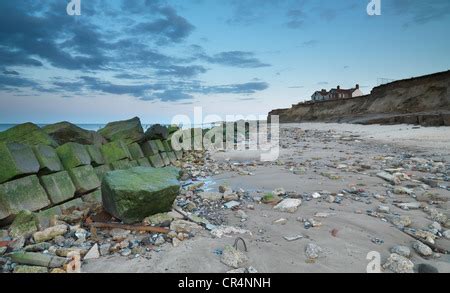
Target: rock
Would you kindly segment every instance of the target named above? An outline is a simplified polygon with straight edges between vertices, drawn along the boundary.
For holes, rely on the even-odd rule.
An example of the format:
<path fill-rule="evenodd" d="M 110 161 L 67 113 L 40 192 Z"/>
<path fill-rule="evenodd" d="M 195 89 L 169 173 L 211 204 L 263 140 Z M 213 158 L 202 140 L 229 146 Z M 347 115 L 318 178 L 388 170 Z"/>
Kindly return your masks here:
<path fill-rule="evenodd" d="M 141 147 L 143 152 L 145 156 L 148 156 L 157 155 L 159 152 L 160 151 L 155 139 L 150 141 L 148 141 L 141 143 Z"/>
<path fill-rule="evenodd" d="M 237 213 L 237 217 L 243 219 L 248 219 L 248 215 L 242 210 L 238 210 Z"/>
<path fill-rule="evenodd" d="M 202 227 L 195 223 L 189 221 L 183 220 L 176 220 L 172 222 L 170 226 L 170 230 L 174 231 L 178 233 L 194 233 L 194 234 L 202 230 Z"/>
<path fill-rule="evenodd" d="M 174 217 L 169 215 L 168 213 L 158 213 L 160 214 L 153 215 L 144 219 L 143 222 L 145 225 L 152 226 L 168 227 L 170 224 L 174 219 Z"/>
<path fill-rule="evenodd" d="M 101 183 L 96 174 L 92 166 L 88 165 L 89 166 L 83 166 L 68 170 L 68 173 L 76 189 L 76 192 L 80 194 L 86 193 L 95 189 L 101 186 Z"/>
<path fill-rule="evenodd" d="M 0 185 L 0 219 L 16 214 L 23 210 L 36 211 L 48 206 L 50 203 L 45 191 L 39 183 L 38 177 L 34 175 L 8 182 Z"/>
<path fill-rule="evenodd" d="M 205 200 L 214 201 L 218 201 L 222 199 L 222 195 L 221 193 L 211 192 L 201 192 L 198 195 L 201 199 Z"/>
<path fill-rule="evenodd" d="M 219 186 L 219 192 L 222 193 L 232 193 L 232 189 L 229 187 L 224 185 L 220 185 L 222 186 Z"/>
<path fill-rule="evenodd" d="M 166 242 L 163 236 L 159 235 L 156 240 L 155 239 L 154 245 L 159 246 L 163 245 Z"/>
<path fill-rule="evenodd" d="M 447 222 L 448 218 L 446 215 L 433 208 L 433 209 L 430 210 L 430 216 L 432 220 L 443 224 Z"/>
<path fill-rule="evenodd" d="M 159 124 L 154 124 L 156 125 L 153 125 L 149 128 L 146 131 L 144 135 L 146 140 L 152 140 L 159 139 L 166 140 L 168 137 L 169 133 L 169 129 L 166 127 Z"/>
<path fill-rule="evenodd" d="M 56 206 L 49 209 L 48 209 L 35 213 L 39 221 L 39 225 L 41 229 L 44 229 L 49 227 L 53 225 L 52 224 L 56 222 L 57 216 L 61 215 L 62 213 L 60 206 Z"/>
<path fill-rule="evenodd" d="M 51 240 L 58 236 L 64 235 L 67 231 L 68 229 L 66 225 L 58 225 L 46 229 L 42 231 L 35 232 L 33 235 L 35 242 L 40 243 L 38 242 L 43 242 Z"/>
<path fill-rule="evenodd" d="M 31 147 L 23 144 L 13 143 L 8 143 L 0 142 L 0 162 L 2 163 L 2 167 L 0 169 L 0 183 L 2 183 L 20 176 L 37 173 L 40 169 L 40 165 Z"/>
<path fill-rule="evenodd" d="M 410 217 L 405 215 L 401 216 L 394 216 L 390 217 L 390 220 L 393 225 L 399 227 L 407 227 L 411 225 L 412 223 L 412 221 Z"/>
<path fill-rule="evenodd" d="M 68 273 L 63 269 L 59 268 L 55 268 L 51 270 L 50 272 L 51 274 L 55 274 Z"/>
<path fill-rule="evenodd" d="M 318 212 L 313 216 L 320 218 L 328 218 L 330 216 L 336 215 L 335 213 L 319 212 Z"/>
<path fill-rule="evenodd" d="M 56 151 L 65 169 L 68 170 L 77 167 L 86 165 L 90 165 L 91 161 L 91 158 L 89 154 L 84 145 L 76 143 L 71 142 L 63 145 L 57 148 Z"/>
<path fill-rule="evenodd" d="M 332 195 L 329 195 L 326 200 L 326 201 L 330 203 L 334 203 L 336 199 L 336 197 Z"/>
<path fill-rule="evenodd" d="M 424 274 L 427 273 L 431 273 L 435 274 L 439 273 L 438 269 L 431 265 L 427 264 L 419 264 L 417 268 L 418 268 L 418 273 Z"/>
<path fill-rule="evenodd" d="M 11 143 L 20 143 L 32 146 L 33 145 L 43 144 L 48 146 L 57 147 L 58 143 L 54 140 L 44 131 L 36 125 L 32 123 L 23 123 L 25 124 L 20 124 L 0 133 L 0 142 Z"/>
<path fill-rule="evenodd" d="M 137 160 L 139 166 L 146 167 L 152 167 L 148 158 L 142 158 Z"/>
<path fill-rule="evenodd" d="M 102 165 L 94 168 L 94 172 L 95 172 L 97 176 L 101 183 L 103 180 L 104 176 L 107 172 L 111 171 L 111 169 L 109 165 Z"/>
<path fill-rule="evenodd" d="M 235 201 L 239 200 L 239 196 L 237 194 L 231 193 L 226 193 L 224 194 L 223 195 L 223 199 L 226 201 Z"/>
<path fill-rule="evenodd" d="M 18 252 L 10 255 L 12 261 L 19 264 L 38 266 L 49 268 L 55 268 L 62 267 L 66 261 L 66 259 L 61 257 L 54 256 L 47 254 L 36 253 L 30 252 Z"/>
<path fill-rule="evenodd" d="M 162 152 L 164 153 L 160 153 L 160 155 L 163 161 L 165 166 L 169 166 L 171 163 L 169 158 L 167 154 L 168 153 Z"/>
<path fill-rule="evenodd" d="M 125 240 L 131 232 L 132 231 L 116 228 L 111 230 L 110 231 L 109 233 L 112 238 L 112 240 L 119 242 Z"/>
<path fill-rule="evenodd" d="M 101 144 L 106 142 L 102 136 L 95 132 L 86 130 L 79 127 L 71 123 L 65 121 L 54 124 L 44 126 L 42 129 L 59 144 L 62 145 L 71 142 L 78 143 L 84 145 L 88 145 Z"/>
<path fill-rule="evenodd" d="M 85 145 L 86 149 L 91 159 L 91 163 L 95 166 L 104 165 L 106 162 L 101 151 L 100 147 L 95 145 Z"/>
<path fill-rule="evenodd" d="M 106 256 L 110 254 L 111 244 L 109 243 L 103 243 L 105 244 L 101 244 L 99 250 L 101 256 Z"/>
<path fill-rule="evenodd" d="M 171 167 L 158 169 L 141 167 L 136 167 L 128 170 L 113 171 L 106 174 L 102 184 L 102 200 L 105 210 L 117 218 L 127 223 L 141 222 L 145 218 L 151 215 L 170 211 L 173 203 L 179 192 L 180 187 L 178 179 L 179 173 L 178 169 Z"/>
<path fill-rule="evenodd" d="M 27 210 L 22 210 L 24 211 L 19 212 L 15 218 L 9 229 L 9 234 L 14 238 L 22 237 L 26 237 L 31 235 L 37 231 L 38 229 L 39 222 L 35 214 Z"/>
<path fill-rule="evenodd" d="M 395 187 L 394 190 L 394 194 L 406 194 L 410 195 L 413 194 L 414 191 L 411 189 L 404 187 Z"/>
<path fill-rule="evenodd" d="M 318 258 L 322 252 L 322 248 L 316 244 L 312 243 L 308 243 L 305 250 L 305 254 L 308 259 L 313 260 Z"/>
<path fill-rule="evenodd" d="M 228 202 L 224 204 L 225 208 L 230 209 L 234 208 L 235 207 L 240 206 L 240 202 L 235 201 L 232 201 Z"/>
<path fill-rule="evenodd" d="M 121 140 L 117 140 L 106 144 L 101 146 L 101 152 L 104 158 L 105 162 L 109 164 L 118 161 L 125 159 L 131 159 L 131 155 L 125 142 Z"/>
<path fill-rule="evenodd" d="M 112 122 L 107 124 L 104 128 L 101 129 L 97 132 L 104 137 L 109 141 L 113 141 L 122 140 L 127 144 L 129 144 L 143 140 L 144 136 L 144 132 L 139 118 L 135 117 L 128 120 Z"/>
<path fill-rule="evenodd" d="M 278 196 L 275 196 L 275 195 L 271 193 L 267 193 L 262 197 L 261 201 L 266 204 L 277 203 L 281 200 Z"/>
<path fill-rule="evenodd" d="M 395 176 L 387 172 L 383 172 L 385 171 L 375 174 L 378 175 L 376 176 L 387 181 L 392 184 L 397 185 L 401 183 L 399 179 Z"/>
<path fill-rule="evenodd" d="M 100 254 L 98 244 L 94 244 L 94 245 L 88 252 L 84 257 L 83 260 L 97 259 L 100 258 Z"/>
<path fill-rule="evenodd" d="M 413 273 L 414 265 L 411 260 L 398 254 L 392 253 L 387 260 L 387 261 L 383 266 L 383 268 L 388 269 L 395 273 Z"/>
<path fill-rule="evenodd" d="M 222 253 L 221 262 L 227 266 L 235 268 L 235 269 L 243 267 L 247 265 L 249 261 L 248 257 L 245 254 L 231 246 L 227 245 L 224 249 Z"/>
<path fill-rule="evenodd" d="M 210 232 L 214 237 L 221 238 L 224 236 L 228 236 L 240 234 L 247 234 L 251 236 L 252 234 L 249 230 L 245 230 L 237 227 L 229 226 L 218 226 L 220 227 L 215 227 Z"/>
<path fill-rule="evenodd" d="M 450 239 L 450 230 L 447 230 L 442 233 L 442 234 L 446 239 Z"/>
<path fill-rule="evenodd" d="M 90 203 L 102 203 L 102 197 L 100 189 L 95 191 L 84 195 L 82 197 L 83 202 Z"/>
<path fill-rule="evenodd" d="M 441 231 L 442 229 L 441 223 L 440 225 L 438 222 L 433 222 L 433 223 L 429 225 L 429 228 L 434 230 Z"/>
<path fill-rule="evenodd" d="M 131 163 L 133 162 L 127 159 L 123 159 L 125 160 L 116 161 L 111 163 L 110 165 L 112 170 L 125 170 L 129 169 L 133 167 L 135 167 L 138 165 L 135 166 Z"/>
<path fill-rule="evenodd" d="M 278 219 L 273 222 L 274 224 L 285 225 L 287 223 L 287 219 L 281 218 L 279 219 Z"/>
<path fill-rule="evenodd" d="M 25 237 L 22 236 L 15 238 L 13 241 L 8 244 L 8 250 L 14 252 L 22 250 L 25 244 Z"/>
<path fill-rule="evenodd" d="M 312 198 L 315 199 L 321 198 L 321 194 L 317 192 L 315 192 L 312 194 Z"/>
<path fill-rule="evenodd" d="M 37 266 L 33 266 L 17 265 L 14 269 L 14 273 L 48 273 L 48 269 L 45 267 Z"/>
<path fill-rule="evenodd" d="M 139 144 L 137 143 L 133 143 L 129 145 L 128 144 L 128 149 L 132 159 L 134 160 L 138 160 L 142 158 L 144 158 L 144 154 Z"/>
<path fill-rule="evenodd" d="M 285 236 L 283 237 L 286 241 L 290 242 L 298 240 L 304 238 L 304 236 L 302 235 L 296 235 L 294 236 Z"/>
<path fill-rule="evenodd" d="M 274 209 L 284 212 L 294 213 L 299 208 L 297 207 L 301 205 L 301 200 L 299 199 L 292 199 L 288 198 L 283 200 L 277 205 L 274 208 Z"/>
<path fill-rule="evenodd" d="M 165 165 L 162 158 L 159 154 L 155 154 L 148 157 L 148 158 L 151 164 L 154 168 L 161 168 L 165 166 Z"/>
<path fill-rule="evenodd" d="M 432 249 L 428 246 L 419 241 L 414 241 L 412 244 L 412 246 L 419 255 L 427 257 L 427 256 L 431 256 L 433 253 Z"/>
<path fill-rule="evenodd" d="M 272 191 L 272 193 L 273 195 L 278 196 L 282 196 L 286 195 L 286 190 L 285 192 L 284 188 L 278 188 Z"/>
<path fill-rule="evenodd" d="M 380 213 L 384 213 L 388 214 L 390 213 L 390 209 L 389 206 L 379 205 L 377 209 L 378 212 Z"/>
<path fill-rule="evenodd" d="M 49 197 L 53 204 L 57 204 L 66 201 L 74 196 L 76 189 L 67 171 L 64 171 L 56 173 L 50 175 L 42 176 L 40 180 Z"/>
<path fill-rule="evenodd" d="M 8 247 L 0 247 L 0 256 L 1 256 L 7 251 Z M 1 267 L 1 263 L 0 265 Z"/>
<path fill-rule="evenodd" d="M 29 252 L 42 252 L 49 249 L 51 245 L 51 244 L 46 242 L 42 242 L 40 243 L 32 244 L 25 247 L 24 250 L 24 251 Z"/>
<path fill-rule="evenodd" d="M 178 247 L 181 243 L 181 242 L 178 238 L 174 238 L 173 237 L 172 242 L 173 247 Z"/>
<path fill-rule="evenodd" d="M 395 254 L 400 255 L 400 256 L 409 258 L 411 254 L 411 251 L 409 247 L 400 245 L 396 245 L 390 249 L 390 252 Z"/>
<path fill-rule="evenodd" d="M 33 146 L 33 151 L 40 165 L 40 170 L 44 172 L 45 173 L 51 173 L 61 171 L 63 168 L 61 161 L 58 156 L 56 150 L 49 146 L 40 144 L 40 145 Z"/>

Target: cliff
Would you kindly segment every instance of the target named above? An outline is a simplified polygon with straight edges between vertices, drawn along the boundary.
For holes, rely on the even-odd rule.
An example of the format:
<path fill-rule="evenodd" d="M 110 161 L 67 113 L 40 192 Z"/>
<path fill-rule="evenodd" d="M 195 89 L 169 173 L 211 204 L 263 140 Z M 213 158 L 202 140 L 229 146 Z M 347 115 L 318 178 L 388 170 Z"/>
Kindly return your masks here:
<path fill-rule="evenodd" d="M 397 81 L 376 87 L 372 90 L 371 94 L 359 97 L 337 100 L 332 100 L 313 103 L 300 103 L 289 109 L 279 109 L 271 111 L 268 118 L 272 115 L 278 115 L 281 123 L 306 122 L 341 122 L 365 124 L 396 124 L 400 123 L 417 124 L 428 126 L 440 126 L 445 125 L 450 126 L 450 70 L 447 71 L 419 77 Z"/>

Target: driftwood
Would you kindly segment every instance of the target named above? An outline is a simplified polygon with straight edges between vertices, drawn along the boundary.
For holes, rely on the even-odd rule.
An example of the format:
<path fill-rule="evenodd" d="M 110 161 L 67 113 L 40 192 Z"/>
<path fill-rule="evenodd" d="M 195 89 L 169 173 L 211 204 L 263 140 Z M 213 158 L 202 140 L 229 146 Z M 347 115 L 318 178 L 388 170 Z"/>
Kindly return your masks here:
<path fill-rule="evenodd" d="M 126 230 L 137 231 L 146 232 L 167 234 L 169 231 L 169 229 L 160 227 L 144 226 L 139 226 L 129 225 L 117 223 L 106 223 L 95 222 L 88 224 L 88 225 L 95 228 L 106 229 L 113 229 L 117 228 Z"/>

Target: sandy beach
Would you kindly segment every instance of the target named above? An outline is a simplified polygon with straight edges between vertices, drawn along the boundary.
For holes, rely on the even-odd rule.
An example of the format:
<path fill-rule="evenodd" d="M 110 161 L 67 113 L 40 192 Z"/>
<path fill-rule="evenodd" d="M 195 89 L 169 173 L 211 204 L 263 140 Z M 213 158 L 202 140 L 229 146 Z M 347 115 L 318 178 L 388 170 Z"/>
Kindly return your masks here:
<path fill-rule="evenodd" d="M 82 268 L 83 272 L 176 272 L 223 273 L 231 269 L 220 261 L 220 251 L 227 245 L 232 245 L 237 237 L 241 237 L 246 241 L 249 265 L 261 273 L 279 273 L 284 272 L 321 273 L 342 272 L 365 273 L 369 262 L 366 258 L 369 252 L 374 251 L 380 253 L 382 266 L 390 255 L 392 247 L 399 245 L 411 248 L 410 258 L 416 272 L 419 264 L 429 264 L 441 272 L 450 272 L 450 258 L 446 254 L 434 253 L 430 256 L 421 256 L 412 246 L 413 238 L 393 224 L 392 218 L 406 216 L 410 221 L 409 228 L 427 230 L 436 219 L 430 208 L 448 216 L 450 195 L 448 177 L 433 187 L 426 185 L 419 180 L 424 177 L 435 178 L 448 171 L 450 154 L 450 127 L 426 128 L 407 125 L 383 126 L 376 125 L 366 126 L 342 124 L 305 123 L 281 125 L 281 150 L 279 159 L 275 162 L 265 163 L 254 161 L 255 153 L 229 152 L 210 153 L 203 167 L 215 169 L 216 175 L 212 176 L 208 190 L 218 192 L 219 186 L 226 186 L 235 191 L 245 191 L 249 196 L 241 198 L 240 211 L 221 208 L 226 225 L 248 230 L 249 233 L 225 236 L 221 238 L 214 237 L 206 230 L 174 247 L 168 243 L 150 252 L 149 258 L 113 256 L 85 261 Z M 264 204 L 258 201 L 267 193 L 282 188 L 288 198 L 302 198 L 302 203 L 294 213 L 282 212 L 274 209 L 272 204 Z M 379 172 L 395 166 L 406 176 L 395 186 L 375 175 Z M 305 254 L 305 248 L 310 242 L 322 248 L 318 258 L 311 262 Z M 436 236 L 435 245 L 443 249 L 450 250 L 450 240 Z M 417 208 L 399 208 L 400 203 L 417 203 Z M 417 168 L 421 163 L 429 166 L 431 170 Z M 292 241 L 284 239 L 298 235 L 302 238 Z M 447 223 L 442 223 L 442 231 L 448 229 Z M 312 227 L 306 226 L 305 221 L 314 223 Z M 388 267 L 383 272 L 391 272 Z"/>

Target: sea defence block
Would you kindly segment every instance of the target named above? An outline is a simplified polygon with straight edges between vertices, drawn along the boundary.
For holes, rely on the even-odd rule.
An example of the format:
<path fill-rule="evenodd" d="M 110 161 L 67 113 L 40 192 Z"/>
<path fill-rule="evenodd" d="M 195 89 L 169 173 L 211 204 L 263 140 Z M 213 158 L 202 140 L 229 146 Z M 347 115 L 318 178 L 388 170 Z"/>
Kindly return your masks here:
<path fill-rule="evenodd" d="M 127 159 L 131 158 L 131 155 L 128 149 L 126 144 L 121 140 L 117 140 L 119 141 L 114 141 L 104 145 L 101 147 L 101 151 L 105 160 L 105 162 L 109 164 L 120 160 Z"/>
<path fill-rule="evenodd" d="M 163 161 L 165 166 L 169 166 L 171 163 L 169 158 L 167 154 L 168 153 L 162 152 L 164 153 L 160 153 L 160 155 Z"/>
<path fill-rule="evenodd" d="M 56 149 L 58 155 L 63 165 L 66 170 L 85 165 L 89 165 L 91 163 L 91 159 L 84 145 L 76 143 L 70 142 L 61 146 Z"/>
<path fill-rule="evenodd" d="M 105 161 L 103 156 L 99 147 L 95 145 L 87 145 L 85 146 L 87 151 L 90 156 L 92 164 L 96 166 L 102 165 L 105 164 Z"/>
<path fill-rule="evenodd" d="M 177 158 L 174 152 L 172 151 L 170 152 L 168 152 L 166 153 L 169 160 L 171 164 L 175 164 L 177 162 Z"/>
<path fill-rule="evenodd" d="M 148 158 L 152 166 L 156 168 L 160 168 L 165 166 L 164 162 L 162 158 L 159 154 L 154 154 L 156 155 L 149 156 Z"/>
<path fill-rule="evenodd" d="M 62 213 L 61 209 L 58 205 L 49 209 L 44 210 L 37 213 L 36 214 L 41 229 L 45 229 L 51 226 L 51 223 L 53 219 L 57 216 L 61 215 Z"/>
<path fill-rule="evenodd" d="M 161 140 L 156 140 L 153 142 L 155 142 L 159 152 L 164 152 L 166 151 L 164 146 Z"/>
<path fill-rule="evenodd" d="M 34 154 L 32 150 L 29 146 L 23 144 L 13 143 L 4 143 L 0 142 L 0 162 L 1 166 L 0 171 L 0 183 L 10 180 L 18 176 L 37 173 L 40 169 L 40 165 Z"/>
<path fill-rule="evenodd" d="M 46 173 L 60 172 L 63 168 L 61 161 L 58 156 L 56 150 L 49 146 L 40 144 L 42 145 L 39 145 L 33 146 L 33 150 L 36 157 L 40 165 L 40 170 L 45 172 Z"/>
<path fill-rule="evenodd" d="M 83 203 L 84 202 L 91 203 L 101 203 L 102 201 L 102 196 L 101 191 L 100 189 L 93 192 L 82 196 Z"/>
<path fill-rule="evenodd" d="M 109 123 L 103 128 L 97 132 L 104 136 L 107 140 L 112 141 L 123 140 L 126 144 L 130 144 L 134 142 L 141 141 L 144 137 L 144 132 L 139 118 L 136 117 L 129 120 L 119 121 Z"/>
<path fill-rule="evenodd" d="M 102 182 L 104 176 L 107 172 L 111 171 L 111 169 L 109 165 L 100 165 L 102 166 L 95 167 L 94 170 L 97 176 L 101 183 L 101 180 Z"/>
<path fill-rule="evenodd" d="M 117 161 L 110 164 L 111 169 L 114 170 L 123 170 L 128 169 L 133 167 L 133 164 L 128 159 L 124 159 L 124 160 Z"/>
<path fill-rule="evenodd" d="M 50 205 L 51 204 L 43 187 L 40 185 L 38 177 L 35 174 L 27 177 L 22 178 L 12 181 L 0 185 L 0 202 L 5 211 L 3 211 L 3 218 L 5 214 L 14 215 L 23 210 L 37 211 Z"/>
<path fill-rule="evenodd" d="M 48 145 L 53 147 L 57 147 L 58 143 L 53 139 L 42 129 L 36 125 L 32 123 L 23 123 L 25 124 L 20 124 L 0 133 L 0 142 L 11 143 L 19 143 L 29 145 L 34 145 L 41 144 Z"/>
<path fill-rule="evenodd" d="M 165 140 L 163 141 L 162 142 L 164 149 L 165 152 L 169 152 L 172 151 L 171 141 Z"/>
<path fill-rule="evenodd" d="M 143 158 L 144 156 L 144 154 L 141 148 L 138 143 L 135 143 L 128 145 L 128 149 L 133 160 L 137 160 Z"/>
<path fill-rule="evenodd" d="M 151 156 L 159 153 L 159 150 L 157 145 L 155 141 L 147 141 L 141 144 L 141 145 L 143 152 L 145 156 Z"/>
<path fill-rule="evenodd" d="M 139 166 L 146 167 L 151 167 L 151 166 L 150 162 L 148 158 L 142 158 L 138 160 L 137 161 Z"/>
<path fill-rule="evenodd" d="M 90 165 L 86 166 L 83 166 L 68 170 L 68 172 L 76 188 L 76 193 L 81 194 L 86 193 L 100 187 L 101 183 L 96 174 L 93 167 Z"/>
<path fill-rule="evenodd" d="M 67 171 L 63 171 L 54 174 L 43 176 L 40 178 L 42 185 L 47 192 L 48 195 L 53 204 L 57 204 L 63 202 L 72 198 L 75 194 L 76 189 Z"/>

